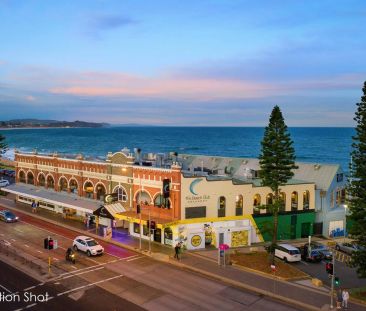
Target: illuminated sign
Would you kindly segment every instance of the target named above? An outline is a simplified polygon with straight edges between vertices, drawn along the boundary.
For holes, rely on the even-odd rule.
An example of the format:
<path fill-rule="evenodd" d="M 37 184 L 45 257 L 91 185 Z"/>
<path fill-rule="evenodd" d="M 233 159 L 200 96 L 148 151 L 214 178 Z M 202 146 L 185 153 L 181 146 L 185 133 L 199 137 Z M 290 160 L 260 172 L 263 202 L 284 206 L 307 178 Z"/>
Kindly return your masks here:
<path fill-rule="evenodd" d="M 200 235 L 194 235 L 193 237 L 192 235 L 191 241 L 191 245 L 194 247 L 199 247 L 201 245 L 202 239 Z"/>

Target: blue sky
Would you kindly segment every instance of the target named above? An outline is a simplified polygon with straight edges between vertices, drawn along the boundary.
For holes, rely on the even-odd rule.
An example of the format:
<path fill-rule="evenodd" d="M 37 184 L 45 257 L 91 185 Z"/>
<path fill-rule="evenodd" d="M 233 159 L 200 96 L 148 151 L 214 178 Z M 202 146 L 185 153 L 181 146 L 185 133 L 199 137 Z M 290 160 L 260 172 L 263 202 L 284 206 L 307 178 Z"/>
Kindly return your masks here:
<path fill-rule="evenodd" d="M 0 0 L 0 103 L 3 120 L 15 118 L 34 118 L 107 122 L 114 124 L 125 123 L 154 124 L 158 125 L 261 126 L 266 124 L 273 105 L 280 105 L 289 126 L 353 126 L 355 103 L 360 100 L 362 86 L 366 76 L 366 43 L 364 29 L 366 14 L 366 2 L 362 0 L 332 1 L 298 0 L 264 1 L 135 1 L 40 1 L 24 0 L 20 1 Z"/>

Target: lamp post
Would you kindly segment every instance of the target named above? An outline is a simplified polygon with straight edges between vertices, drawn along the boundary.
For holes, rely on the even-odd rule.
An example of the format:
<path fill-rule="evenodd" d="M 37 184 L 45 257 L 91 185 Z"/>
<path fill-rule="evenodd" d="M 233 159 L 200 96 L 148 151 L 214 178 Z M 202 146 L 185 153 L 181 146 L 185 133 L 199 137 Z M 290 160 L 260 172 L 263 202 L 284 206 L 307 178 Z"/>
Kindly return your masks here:
<path fill-rule="evenodd" d="M 348 205 L 346 204 L 344 204 L 345 214 L 344 230 L 344 241 L 345 243 L 346 235 L 346 229 L 347 231 L 346 223 L 347 211 Z"/>

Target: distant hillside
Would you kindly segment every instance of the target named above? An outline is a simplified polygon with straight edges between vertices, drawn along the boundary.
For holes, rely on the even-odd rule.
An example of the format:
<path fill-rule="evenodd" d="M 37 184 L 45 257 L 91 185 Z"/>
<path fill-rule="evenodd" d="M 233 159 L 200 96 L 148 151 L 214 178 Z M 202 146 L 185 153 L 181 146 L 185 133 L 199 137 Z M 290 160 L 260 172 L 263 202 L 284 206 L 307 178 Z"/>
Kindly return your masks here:
<path fill-rule="evenodd" d="M 74 128 L 78 127 L 89 128 L 96 128 L 108 126 L 110 125 L 107 123 L 99 123 L 80 121 L 78 120 L 69 122 L 69 121 L 46 120 L 30 119 L 13 119 L 15 120 L 4 121 L 0 121 L 0 128 L 45 128 L 49 127 L 58 128 L 66 128 L 70 127 Z"/>

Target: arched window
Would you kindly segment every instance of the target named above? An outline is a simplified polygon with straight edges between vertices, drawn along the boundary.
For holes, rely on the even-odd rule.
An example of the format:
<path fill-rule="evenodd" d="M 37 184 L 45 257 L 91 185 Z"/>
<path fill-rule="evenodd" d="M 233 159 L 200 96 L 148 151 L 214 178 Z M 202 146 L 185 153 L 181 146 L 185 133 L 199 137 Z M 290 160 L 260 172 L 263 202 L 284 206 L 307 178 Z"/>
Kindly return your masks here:
<path fill-rule="evenodd" d="M 43 186 L 44 188 L 45 184 L 45 178 L 44 174 L 39 174 L 38 179 L 38 184 L 39 186 Z"/>
<path fill-rule="evenodd" d="M 237 195 L 236 198 L 236 216 L 242 216 L 243 214 L 243 196 L 241 195 Z"/>
<path fill-rule="evenodd" d="M 75 179 L 71 179 L 69 182 L 69 184 L 70 192 L 75 193 L 79 192 L 78 191 L 78 183 Z"/>
<path fill-rule="evenodd" d="M 97 184 L 96 186 L 96 190 L 97 200 L 99 200 L 103 201 L 105 196 L 106 192 L 105 186 L 102 184 Z"/>
<path fill-rule="evenodd" d="M 117 193 L 118 201 L 126 202 L 128 199 L 127 194 L 124 188 L 122 187 L 117 187 L 114 192 L 115 193 Z"/>
<path fill-rule="evenodd" d="M 61 177 L 59 181 L 59 190 L 62 191 L 68 191 L 68 183 L 65 177 Z"/>
<path fill-rule="evenodd" d="M 291 211 L 297 211 L 298 207 L 298 194 L 295 190 L 293 193 L 292 191 L 291 198 Z"/>
<path fill-rule="evenodd" d="M 138 203 L 142 202 L 144 204 L 149 204 L 147 205 L 151 204 L 151 198 L 148 192 L 147 192 L 143 190 L 139 192 L 136 197 L 136 202 Z"/>
<path fill-rule="evenodd" d="M 159 194 L 155 197 L 154 202 L 154 206 L 161 207 L 165 205 L 165 201 L 164 197 L 160 194 Z"/>
<path fill-rule="evenodd" d="M 253 199 L 253 214 L 260 214 L 260 210 L 259 207 L 261 204 L 261 196 L 259 194 L 255 194 L 254 198 Z"/>
<path fill-rule="evenodd" d="M 50 176 L 47 176 L 47 188 L 54 189 L 54 185 L 55 185 L 54 179 L 52 175 L 48 175 Z"/>
<path fill-rule="evenodd" d="M 269 206 L 267 205 L 272 205 L 273 203 L 273 195 L 274 194 L 271 193 L 267 194 L 266 199 L 266 205 Z M 270 213 L 271 211 L 271 210 L 268 206 L 266 209 L 266 213 Z"/>
<path fill-rule="evenodd" d="M 84 185 L 84 193 L 86 194 L 84 194 L 86 198 L 91 198 L 91 199 L 93 198 L 93 194 L 94 188 L 93 183 L 89 181 L 87 181 Z"/>
<path fill-rule="evenodd" d="M 280 211 L 285 211 L 286 209 L 286 194 L 283 192 L 281 192 L 280 195 Z"/>
<path fill-rule="evenodd" d="M 306 190 L 306 191 L 303 192 L 303 208 L 304 210 L 308 210 L 309 208 L 310 196 L 310 192 Z"/>
<path fill-rule="evenodd" d="M 218 213 L 218 217 L 225 217 L 226 202 L 226 198 L 224 196 L 220 196 L 219 200 Z"/>
<path fill-rule="evenodd" d="M 28 172 L 27 175 L 27 184 L 35 185 L 34 184 L 34 176 L 32 172 Z"/>
<path fill-rule="evenodd" d="M 19 182 L 24 183 L 26 183 L 26 178 L 25 173 L 24 171 L 20 171 L 19 174 Z"/>

